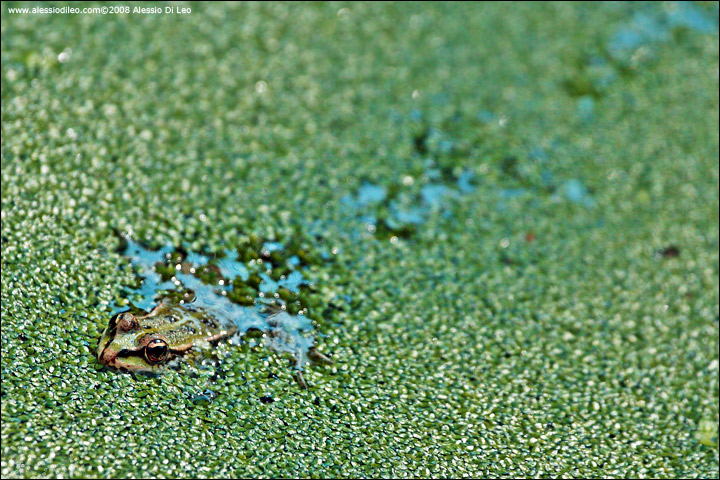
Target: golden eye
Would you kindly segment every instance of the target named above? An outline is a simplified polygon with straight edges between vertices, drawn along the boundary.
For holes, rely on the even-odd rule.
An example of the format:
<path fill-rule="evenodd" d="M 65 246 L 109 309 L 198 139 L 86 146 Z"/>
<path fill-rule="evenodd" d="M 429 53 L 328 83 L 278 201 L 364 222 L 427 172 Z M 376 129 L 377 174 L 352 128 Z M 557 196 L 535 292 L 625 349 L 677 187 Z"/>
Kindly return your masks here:
<path fill-rule="evenodd" d="M 160 339 L 154 339 L 148 343 L 144 350 L 145 357 L 149 363 L 154 364 L 160 363 L 166 359 L 168 355 L 169 351 L 167 344 L 164 340 Z"/>

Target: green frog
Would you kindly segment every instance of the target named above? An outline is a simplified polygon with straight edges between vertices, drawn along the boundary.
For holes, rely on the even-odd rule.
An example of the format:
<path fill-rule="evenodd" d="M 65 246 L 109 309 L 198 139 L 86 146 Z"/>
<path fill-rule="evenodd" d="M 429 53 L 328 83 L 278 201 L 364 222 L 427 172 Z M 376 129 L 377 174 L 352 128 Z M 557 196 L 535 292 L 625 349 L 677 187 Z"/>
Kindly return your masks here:
<path fill-rule="evenodd" d="M 167 302 L 162 302 L 145 315 L 136 315 L 128 311 L 113 316 L 98 342 L 97 353 L 98 360 L 104 365 L 128 372 L 150 374 L 156 373 L 164 366 L 176 359 L 210 347 L 212 343 L 233 335 L 238 327 L 205 311 Z"/>

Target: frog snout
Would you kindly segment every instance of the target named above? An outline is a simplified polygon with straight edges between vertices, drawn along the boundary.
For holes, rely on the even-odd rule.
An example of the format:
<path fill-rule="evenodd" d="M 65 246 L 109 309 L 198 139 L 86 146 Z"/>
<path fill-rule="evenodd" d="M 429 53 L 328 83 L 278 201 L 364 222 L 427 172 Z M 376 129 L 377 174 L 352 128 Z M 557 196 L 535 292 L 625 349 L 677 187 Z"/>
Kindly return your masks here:
<path fill-rule="evenodd" d="M 100 363 L 111 366 L 114 362 L 117 357 L 117 350 L 112 348 L 107 344 L 103 344 L 98 347 L 97 356 Z"/>

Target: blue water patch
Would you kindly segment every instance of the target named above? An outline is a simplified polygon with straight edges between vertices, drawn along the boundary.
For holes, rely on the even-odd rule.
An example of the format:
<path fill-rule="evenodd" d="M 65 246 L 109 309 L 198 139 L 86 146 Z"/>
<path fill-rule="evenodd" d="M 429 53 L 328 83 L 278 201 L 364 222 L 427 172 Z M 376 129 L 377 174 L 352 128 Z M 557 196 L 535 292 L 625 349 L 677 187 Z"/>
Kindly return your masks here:
<path fill-rule="evenodd" d="M 262 330 L 267 327 L 264 317 L 256 306 L 247 307 L 236 304 L 210 286 L 205 284 L 199 279 L 192 275 L 178 272 L 175 277 L 184 287 L 193 291 L 195 295 L 195 300 L 188 305 L 195 309 L 201 309 L 211 314 L 218 319 L 231 321 L 238 326 L 238 330 L 241 335 L 248 331 L 251 328 L 257 328 Z"/>
<path fill-rule="evenodd" d="M 406 226 L 418 226 L 426 221 L 425 215 L 426 211 L 417 207 L 411 207 L 407 208 L 399 207 L 392 208 L 392 214 L 385 220 L 388 227 L 394 230 L 398 230 L 403 228 Z"/>
<path fill-rule="evenodd" d="M 608 43 L 608 51 L 614 58 L 622 60 L 629 60 L 632 53 L 644 43 L 645 39 L 640 33 L 626 28 L 622 28 L 613 34 Z"/>
<path fill-rule="evenodd" d="M 613 65 L 604 58 L 597 56 L 591 56 L 587 68 L 588 72 L 591 76 L 594 87 L 599 91 L 604 91 L 617 79 L 618 75 Z"/>
<path fill-rule="evenodd" d="M 541 183 L 544 187 L 549 188 L 554 186 L 555 184 L 555 180 L 554 176 L 552 172 L 548 170 L 543 170 L 540 175 Z"/>
<path fill-rule="evenodd" d="M 187 262 L 191 264 L 203 265 L 209 263 L 209 257 L 204 255 L 193 252 L 189 252 L 185 260 Z M 161 261 L 160 259 L 156 261 Z"/>
<path fill-rule="evenodd" d="M 456 142 L 446 133 L 436 128 L 429 128 L 427 131 L 427 136 L 425 140 L 427 145 L 428 150 L 432 153 L 437 154 L 446 155 L 450 154 L 454 151 Z"/>
<path fill-rule="evenodd" d="M 366 226 L 369 231 L 374 232 L 381 228 L 392 235 L 405 234 L 426 221 L 432 213 L 440 211 L 446 218 L 453 214 L 447 208 L 464 194 L 468 194 L 476 190 L 475 173 L 469 169 L 463 170 L 452 183 L 442 183 L 443 173 L 440 169 L 434 168 L 434 160 L 428 159 L 425 163 L 425 184 L 418 188 L 405 185 L 394 191 L 390 197 L 386 188 L 367 183 L 363 184 L 354 195 L 346 195 L 340 201 L 356 210 L 355 215 L 356 219 Z"/>
<path fill-rule="evenodd" d="M 547 152 L 543 148 L 539 146 L 534 146 L 530 151 L 528 155 L 530 159 L 535 160 L 543 162 L 549 159 Z"/>
<path fill-rule="evenodd" d="M 358 191 L 356 198 L 356 200 L 360 206 L 370 205 L 382 202 L 387 196 L 386 188 L 371 184 L 365 183 Z"/>
<path fill-rule="evenodd" d="M 675 27 L 685 27 L 703 33 L 712 33 L 718 30 L 718 20 L 717 16 L 718 12 L 717 3 L 715 6 L 714 15 L 707 12 L 691 2 L 677 2 L 667 9 L 667 19 L 670 26 Z"/>
<path fill-rule="evenodd" d="M 450 154 L 454 149 L 454 147 L 455 143 L 451 140 L 448 139 L 444 139 L 439 141 L 438 145 L 438 149 L 441 153 L 446 154 Z"/>
<path fill-rule="evenodd" d="M 477 115 L 478 120 L 483 123 L 489 123 L 493 122 L 496 118 L 496 115 L 489 111 L 485 110 L 481 110 Z"/>
<path fill-rule="evenodd" d="M 295 368 L 300 370 L 308 361 L 307 354 L 314 344 L 314 337 L 312 333 L 313 327 L 312 322 L 307 317 L 301 316 L 292 316 L 285 312 L 280 312 L 268 318 L 268 323 L 269 327 L 272 331 L 272 335 L 268 335 L 266 341 L 266 346 L 277 352 L 289 354 L 295 358 Z"/>
<path fill-rule="evenodd" d="M 428 184 L 423 186 L 420 193 L 423 201 L 429 206 L 434 207 L 442 206 L 448 198 L 458 198 L 458 192 L 442 184 Z"/>
<path fill-rule="evenodd" d="M 655 12 L 649 13 L 638 12 L 634 16 L 627 28 L 632 29 L 637 32 L 642 36 L 644 41 L 659 42 L 669 40 L 671 37 L 670 30 L 666 21 L 661 15 L 657 15 Z"/>
<path fill-rule="evenodd" d="M 439 169 L 430 167 L 434 164 L 431 160 L 426 166 L 425 175 L 428 180 L 435 181 L 440 181 L 442 178 L 442 171 Z"/>
<path fill-rule="evenodd" d="M 159 291 L 166 291 L 173 290 L 176 286 L 170 281 L 162 282 L 159 275 L 148 275 L 139 288 L 135 292 L 139 295 L 139 299 L 134 302 L 138 308 L 148 311 L 152 309 L 156 302 L 154 300 Z"/>
<path fill-rule="evenodd" d="M 567 180 L 563 185 L 563 193 L 566 198 L 572 202 L 583 205 L 591 208 L 595 203 L 588 190 L 583 183 L 576 179 Z"/>
<path fill-rule="evenodd" d="M 278 282 L 278 285 L 296 293 L 299 292 L 299 286 L 307 283 L 302 274 L 298 271 L 294 271 L 289 274 L 286 278 L 282 279 Z"/>
<path fill-rule="evenodd" d="M 223 277 L 229 279 L 239 277 L 244 281 L 249 278 L 249 271 L 245 264 L 239 261 L 237 257 L 237 253 L 231 250 L 225 250 L 225 257 L 217 260 L 216 264 L 219 268 Z"/>
<path fill-rule="evenodd" d="M 424 125 L 424 129 L 411 138 L 414 144 L 413 164 L 411 170 L 385 186 L 365 182 L 353 192 L 341 197 L 340 201 L 351 209 L 345 209 L 357 221 L 363 225 L 361 230 L 389 238 L 406 237 L 417 231 L 417 227 L 436 214 L 447 218 L 453 216 L 452 205 L 460 198 L 477 190 L 477 183 L 476 173 L 470 168 L 465 168 L 452 156 L 457 153 L 458 145 L 464 146 L 465 142 L 460 143 L 449 133 L 433 126 Z M 420 121 L 427 116 L 418 110 L 414 110 L 409 114 L 412 121 Z M 495 118 L 491 112 L 479 112 L 478 118 Z M 462 117 L 458 114 L 451 118 L 453 122 L 461 121 Z M 418 171 L 418 166 L 422 166 L 422 172 Z M 437 98 L 446 98 L 443 94 Z"/>
<path fill-rule="evenodd" d="M 715 33 L 718 29 L 717 8 L 714 16 L 690 2 L 674 2 L 666 4 L 650 4 L 646 10 L 635 13 L 632 18 L 618 29 L 609 39 L 607 43 L 607 48 L 611 57 L 620 62 L 627 63 L 631 61 L 635 53 L 639 48 L 657 43 L 668 41 L 672 39 L 672 32 L 674 28 L 686 28 L 702 33 Z"/>
<path fill-rule="evenodd" d="M 354 196 L 348 195 L 342 198 L 343 203 L 359 208 L 379 203 L 385 200 L 387 196 L 386 188 L 369 183 L 364 183 L 358 190 Z"/>
<path fill-rule="evenodd" d="M 529 193 L 527 189 L 521 188 L 515 188 L 513 189 L 502 189 L 499 194 L 501 198 L 508 199 L 518 198 L 523 196 L 528 193 Z"/>
<path fill-rule="evenodd" d="M 590 122 L 594 117 L 595 102 L 592 97 L 588 96 L 584 96 L 579 98 L 577 102 L 577 111 L 578 115 L 583 122 Z"/>
<path fill-rule="evenodd" d="M 264 252 L 272 253 L 274 252 L 283 250 L 284 248 L 283 244 L 278 242 L 269 242 L 269 241 L 264 243 L 262 248 Z"/>
<path fill-rule="evenodd" d="M 471 193 L 476 190 L 476 186 L 472 182 L 476 175 L 472 170 L 467 169 L 462 172 L 457 181 L 457 185 L 460 191 L 465 194 Z"/>
<path fill-rule="evenodd" d="M 264 294 L 272 293 L 276 292 L 279 286 L 278 283 L 265 273 L 260 273 L 260 277 L 262 281 L 259 287 L 260 292 Z"/>
<path fill-rule="evenodd" d="M 401 207 L 396 204 L 391 205 L 392 215 L 390 220 L 396 222 L 395 225 L 409 224 L 418 225 L 424 223 L 425 220 L 424 215 L 426 210 L 419 207 Z"/>
<path fill-rule="evenodd" d="M 147 311 L 151 310 L 156 303 L 155 299 L 159 292 L 173 290 L 176 285 L 171 281 L 163 281 L 160 275 L 155 271 L 153 267 L 156 263 L 164 261 L 167 254 L 174 250 L 168 246 L 156 251 L 146 250 L 140 245 L 129 240 L 123 255 L 129 258 L 139 274 L 144 278 L 139 288 L 135 289 L 131 289 L 125 288 L 126 292 L 134 295 L 134 305 L 139 308 Z M 116 310 L 121 310 L 122 306 Z"/>

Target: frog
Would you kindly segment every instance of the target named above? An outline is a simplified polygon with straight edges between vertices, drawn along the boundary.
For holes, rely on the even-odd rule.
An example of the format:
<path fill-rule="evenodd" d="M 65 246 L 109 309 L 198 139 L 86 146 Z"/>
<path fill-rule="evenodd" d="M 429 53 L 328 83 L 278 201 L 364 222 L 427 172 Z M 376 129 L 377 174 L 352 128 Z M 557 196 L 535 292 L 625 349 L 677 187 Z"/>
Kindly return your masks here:
<path fill-rule="evenodd" d="M 180 303 L 175 304 L 168 300 L 163 300 L 148 313 L 142 314 L 128 310 L 113 315 L 98 342 L 96 353 L 99 362 L 106 366 L 124 372 L 149 376 L 158 376 L 164 368 L 181 358 L 191 358 L 201 351 L 210 349 L 213 344 L 233 336 L 238 330 L 237 326 L 221 315 L 215 315 L 208 310 L 194 307 L 190 304 Z M 302 355 L 299 350 L 291 359 L 290 363 L 294 368 L 293 378 L 303 390 L 309 390 L 300 363 Z M 333 360 L 321 353 L 312 344 L 305 353 L 307 360 L 315 364 L 333 364 Z M 272 328 L 266 332 L 260 332 L 269 339 L 287 336 L 287 332 L 281 328 Z M 274 327 L 283 311 L 273 310 L 268 318 L 269 324 Z M 281 339 L 283 344 L 292 344 L 291 339 Z"/>
<path fill-rule="evenodd" d="M 202 350 L 207 350 L 215 343 L 232 336 L 237 330 L 237 326 L 226 320 L 201 309 L 194 309 L 190 306 L 166 301 L 162 301 L 148 313 L 143 314 L 127 310 L 113 315 L 98 342 L 96 353 L 99 362 L 105 366 L 126 372 L 150 375 L 156 375 L 165 367 L 180 358 L 187 358 Z"/>

